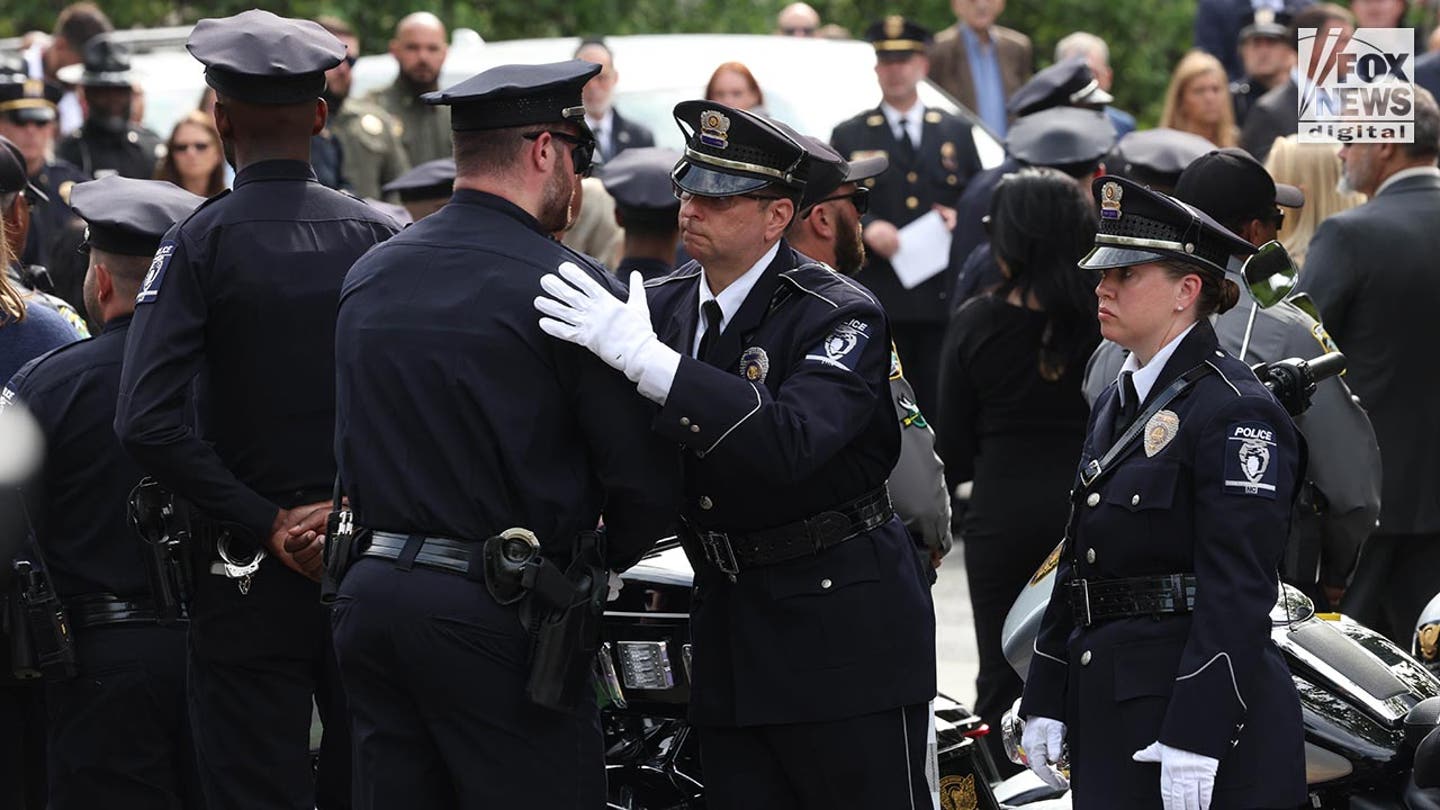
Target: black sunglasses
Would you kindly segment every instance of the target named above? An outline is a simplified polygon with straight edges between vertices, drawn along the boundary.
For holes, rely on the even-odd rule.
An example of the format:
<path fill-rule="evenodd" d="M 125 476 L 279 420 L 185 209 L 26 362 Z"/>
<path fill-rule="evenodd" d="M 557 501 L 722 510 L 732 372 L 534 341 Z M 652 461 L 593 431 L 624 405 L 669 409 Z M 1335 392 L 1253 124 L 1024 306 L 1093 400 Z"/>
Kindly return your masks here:
<path fill-rule="evenodd" d="M 347 66 L 353 68 L 358 61 L 358 57 L 354 55 L 347 55 L 344 61 Z"/>
<path fill-rule="evenodd" d="M 831 196 L 816 202 L 817 206 L 826 202 L 842 200 L 850 200 L 859 215 L 863 216 L 868 212 L 870 197 L 870 189 L 863 187 L 859 187 L 852 192 Z"/>
<path fill-rule="evenodd" d="M 1284 210 L 1280 208 L 1276 208 L 1274 212 L 1268 217 L 1266 221 L 1273 223 L 1277 230 L 1283 228 L 1285 217 L 1286 215 Z"/>
<path fill-rule="evenodd" d="M 592 139 L 583 138 L 563 131 L 544 130 L 537 132 L 527 133 L 522 136 L 527 140 L 536 140 L 543 134 L 548 134 L 553 138 L 561 140 L 572 145 L 571 155 L 575 174 L 585 177 L 589 176 L 593 167 L 593 159 L 596 146 L 596 142 Z"/>

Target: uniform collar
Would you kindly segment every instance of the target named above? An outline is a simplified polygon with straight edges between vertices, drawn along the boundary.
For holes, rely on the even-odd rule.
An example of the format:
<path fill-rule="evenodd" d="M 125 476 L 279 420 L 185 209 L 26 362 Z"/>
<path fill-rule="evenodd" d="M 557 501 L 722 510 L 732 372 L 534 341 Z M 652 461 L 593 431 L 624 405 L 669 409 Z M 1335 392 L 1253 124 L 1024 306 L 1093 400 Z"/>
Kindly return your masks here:
<path fill-rule="evenodd" d="M 1171 358 L 1179 348 L 1184 340 L 1196 329 L 1197 321 L 1161 348 L 1144 367 L 1140 367 L 1136 355 L 1132 352 L 1127 356 L 1120 371 L 1121 376 L 1127 372 L 1133 373 L 1131 380 L 1141 403 L 1149 399 L 1149 394 L 1165 370 Z M 1124 386 L 1118 386 L 1118 392 L 1123 407 Z"/>
<path fill-rule="evenodd" d="M 304 180 L 317 181 L 316 175 L 310 164 L 304 161 L 279 159 L 258 162 L 247 166 L 236 174 L 233 187 L 237 189 L 247 182 L 273 180 Z"/>
<path fill-rule="evenodd" d="M 509 200 L 494 194 L 472 189 L 456 189 L 445 209 L 455 205 L 474 205 L 490 209 L 515 219 L 530 229 L 547 237 L 551 236 L 541 226 L 536 218 Z"/>
<path fill-rule="evenodd" d="M 708 282 L 702 273 L 700 280 L 697 310 L 701 315 L 703 324 L 703 306 L 707 301 L 714 300 L 720 305 L 722 313 L 720 328 L 722 332 L 730 323 L 765 270 L 778 254 L 781 242 L 778 241 L 748 270 L 718 294 L 712 293 Z"/>
<path fill-rule="evenodd" d="M 128 328 L 133 317 L 133 313 L 112 318 L 103 325 L 100 330 L 100 334 L 107 334 L 113 332 L 121 331 Z"/>

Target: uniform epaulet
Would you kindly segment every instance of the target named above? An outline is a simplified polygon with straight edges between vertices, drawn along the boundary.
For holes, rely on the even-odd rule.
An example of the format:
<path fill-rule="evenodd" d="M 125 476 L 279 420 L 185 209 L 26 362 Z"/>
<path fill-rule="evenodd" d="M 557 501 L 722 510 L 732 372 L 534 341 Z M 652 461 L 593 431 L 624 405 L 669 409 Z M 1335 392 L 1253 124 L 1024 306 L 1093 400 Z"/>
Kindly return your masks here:
<path fill-rule="evenodd" d="M 694 279 L 704 271 L 698 263 L 692 261 L 671 272 L 670 274 L 646 281 L 644 285 L 647 289 L 659 287 L 674 282 Z"/>
<path fill-rule="evenodd" d="M 878 306 L 876 299 L 862 286 L 824 264 L 819 262 L 810 262 L 781 273 L 779 277 L 800 292 L 826 302 L 832 307 L 837 308 L 854 302 L 864 302 Z"/>

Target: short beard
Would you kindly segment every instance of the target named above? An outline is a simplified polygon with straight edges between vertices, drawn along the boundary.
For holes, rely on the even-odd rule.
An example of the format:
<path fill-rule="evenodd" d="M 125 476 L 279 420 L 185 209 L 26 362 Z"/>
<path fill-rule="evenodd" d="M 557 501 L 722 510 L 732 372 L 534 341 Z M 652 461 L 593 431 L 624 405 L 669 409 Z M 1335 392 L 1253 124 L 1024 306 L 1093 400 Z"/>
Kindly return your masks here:
<path fill-rule="evenodd" d="M 555 169 L 546 183 L 537 219 L 543 231 L 553 234 L 557 234 L 566 230 L 574 223 L 572 208 L 576 180 L 574 175 L 568 175 L 563 160 L 556 162 Z"/>
<path fill-rule="evenodd" d="M 855 275 L 861 268 L 865 260 L 865 251 L 861 227 L 858 221 L 851 222 L 847 220 L 837 231 L 835 243 L 836 270 L 845 275 Z"/>

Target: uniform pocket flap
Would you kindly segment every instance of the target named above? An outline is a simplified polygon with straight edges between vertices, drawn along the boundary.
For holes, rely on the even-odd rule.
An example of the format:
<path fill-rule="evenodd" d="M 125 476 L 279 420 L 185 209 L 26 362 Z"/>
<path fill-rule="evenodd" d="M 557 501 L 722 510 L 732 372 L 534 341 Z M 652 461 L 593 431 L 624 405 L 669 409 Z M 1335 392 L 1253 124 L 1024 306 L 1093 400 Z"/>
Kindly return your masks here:
<path fill-rule="evenodd" d="M 1145 696 L 1169 697 L 1173 690 L 1181 647 L 1171 643 L 1143 643 L 1117 647 L 1114 652 L 1114 678 L 1115 698 L 1117 702 Z"/>
<path fill-rule="evenodd" d="M 1109 504 L 1122 507 L 1133 512 L 1157 509 L 1168 509 L 1172 505 L 1179 472 L 1178 465 L 1172 463 L 1154 464 L 1138 464 L 1133 462 L 1123 466 L 1115 472 L 1105 489 L 1105 501 Z"/>
<path fill-rule="evenodd" d="M 861 535 L 811 557 L 803 558 L 778 565 L 768 571 L 770 596 L 776 599 L 805 595 L 822 596 L 831 594 L 857 583 L 879 581 L 880 575 L 874 542 L 867 536 Z"/>

